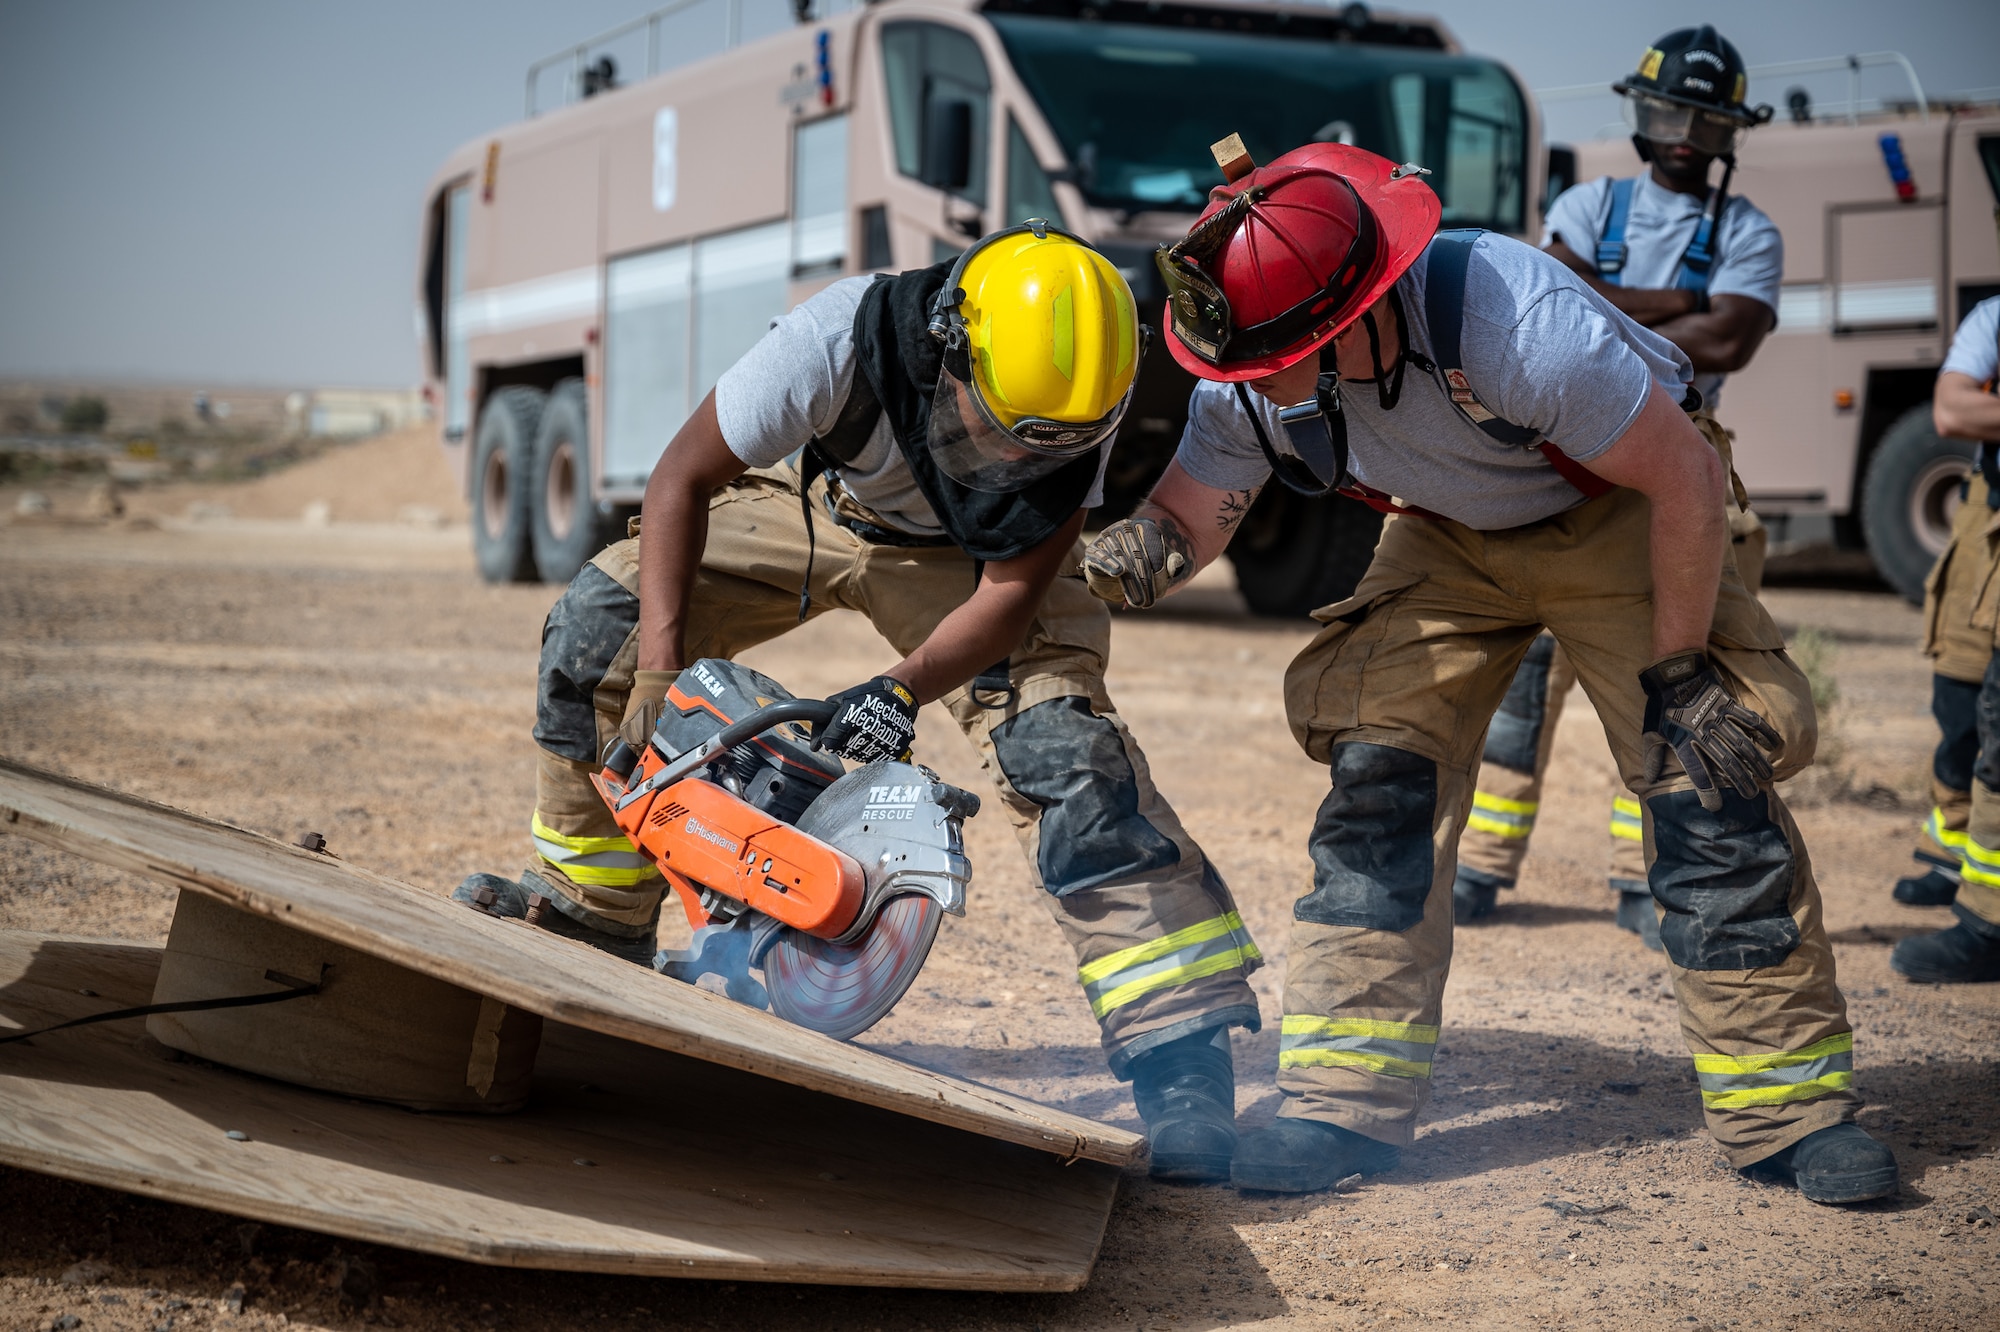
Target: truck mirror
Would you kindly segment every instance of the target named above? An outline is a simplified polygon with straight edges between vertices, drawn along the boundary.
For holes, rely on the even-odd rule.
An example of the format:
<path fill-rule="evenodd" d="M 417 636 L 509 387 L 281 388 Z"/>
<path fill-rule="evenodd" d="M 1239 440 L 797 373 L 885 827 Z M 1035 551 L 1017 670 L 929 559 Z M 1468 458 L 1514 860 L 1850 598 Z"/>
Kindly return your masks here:
<path fill-rule="evenodd" d="M 1578 171 L 1577 155 L 1573 148 L 1559 144 L 1549 146 L 1547 153 L 1547 166 L 1543 207 L 1545 213 L 1558 197 L 1575 184 Z"/>
<path fill-rule="evenodd" d="M 970 102 L 962 99 L 944 99 L 932 103 L 926 125 L 923 183 L 950 193 L 962 193 L 970 183 L 973 152 L 974 108 Z"/>

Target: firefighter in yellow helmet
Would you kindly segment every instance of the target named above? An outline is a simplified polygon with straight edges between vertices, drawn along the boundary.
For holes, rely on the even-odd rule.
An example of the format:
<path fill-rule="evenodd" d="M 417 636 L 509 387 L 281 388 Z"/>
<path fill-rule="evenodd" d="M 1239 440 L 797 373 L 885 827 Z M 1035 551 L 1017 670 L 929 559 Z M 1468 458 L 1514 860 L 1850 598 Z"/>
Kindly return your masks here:
<path fill-rule="evenodd" d="M 614 736 L 641 745 L 683 668 L 704 657 L 728 658 L 835 607 L 867 614 L 901 659 L 831 700 L 841 705 L 818 737 L 825 748 L 860 762 L 899 755 L 913 742 L 919 705 L 940 700 L 977 749 L 1076 959 L 1112 1071 L 1130 1082 L 1152 1138 L 1155 1175 L 1225 1180 L 1235 1139 L 1228 1028 L 1259 1024 L 1247 976 L 1260 960 L 1224 883 L 1151 782 L 1146 762 L 1105 691 L 1110 614 L 1077 577 L 1084 511 L 1098 504 L 1107 458 L 1145 347 L 1131 292 L 1113 265 L 1081 242 L 1038 220 L 989 237 L 956 261 L 895 276 L 839 280 L 784 316 L 716 384 L 655 464 L 644 499 L 643 533 L 608 547 L 584 568 L 552 609 L 544 630 L 535 736 L 541 757 L 529 868 L 516 880 L 474 874 L 454 896 L 498 914 L 524 915 L 531 893 L 549 899 L 539 923 L 645 965 L 654 961 L 663 881 L 618 830 L 587 778 Z"/>

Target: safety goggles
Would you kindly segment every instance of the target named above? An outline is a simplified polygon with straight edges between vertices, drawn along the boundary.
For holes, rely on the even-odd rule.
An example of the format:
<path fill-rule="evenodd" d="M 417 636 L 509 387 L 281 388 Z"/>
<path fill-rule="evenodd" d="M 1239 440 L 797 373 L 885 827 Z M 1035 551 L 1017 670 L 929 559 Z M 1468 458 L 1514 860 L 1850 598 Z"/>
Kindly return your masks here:
<path fill-rule="evenodd" d="M 1079 423 L 1028 416 L 1008 426 L 989 403 L 972 366 L 968 335 L 960 309 L 965 298 L 960 285 L 968 263 L 981 249 L 1011 235 L 1027 233 L 1041 239 L 1053 235 L 1076 241 L 1074 236 L 1038 218 L 989 236 L 960 256 L 933 305 L 928 332 L 944 344 L 943 369 L 934 392 L 927 443 L 932 460 L 947 475 L 976 491 L 1015 493 L 1107 443 L 1114 436 L 1132 402 L 1138 375 L 1116 407 L 1096 422 Z M 1151 330 L 1138 326 L 1138 359 L 1142 364 Z"/>
<path fill-rule="evenodd" d="M 1711 157 L 1729 156 L 1737 149 L 1747 125 L 1742 118 L 1719 110 L 1711 110 L 1634 91 L 1624 97 L 1623 113 L 1628 124 L 1639 137 L 1662 144 L 1687 144 L 1698 152 Z"/>
<path fill-rule="evenodd" d="M 1353 199 L 1358 227 L 1348 249 L 1324 290 L 1265 321 L 1245 328 L 1234 328 L 1229 303 L 1212 273 L 1231 239 L 1257 203 L 1267 198 L 1268 187 L 1256 186 L 1235 196 L 1225 207 L 1196 225 L 1178 244 L 1158 248 L 1154 258 L 1166 288 L 1168 317 L 1176 337 L 1199 359 L 1216 366 L 1274 356 L 1307 340 L 1346 309 L 1347 299 L 1366 284 L 1375 271 L 1380 236 L 1373 217 L 1346 179 L 1335 176 Z"/>

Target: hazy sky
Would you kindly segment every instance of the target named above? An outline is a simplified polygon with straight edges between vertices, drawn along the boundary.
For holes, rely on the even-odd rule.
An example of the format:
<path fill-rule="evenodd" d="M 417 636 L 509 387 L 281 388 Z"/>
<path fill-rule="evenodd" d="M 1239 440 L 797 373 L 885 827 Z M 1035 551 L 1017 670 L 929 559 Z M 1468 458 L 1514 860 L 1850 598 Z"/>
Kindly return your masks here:
<path fill-rule="evenodd" d="M 521 117 L 524 71 L 533 59 L 644 12 L 648 0 L 127 0 L 0 0 L 0 376 L 67 374 L 290 384 L 409 385 L 419 374 L 412 319 L 415 255 L 425 181 L 453 146 Z M 1468 49 L 1506 59 L 1533 88 L 1611 79 L 1626 72 L 1649 39 L 1674 27 L 1717 20 L 1753 64 L 1891 48 L 1906 53 L 1933 94 L 2000 84 L 2000 5 L 1987 0 L 1743 0 L 1731 7 L 1595 0 L 1415 0 L 1407 9 L 1441 15 Z M 1611 103 L 1551 109 L 1557 135 L 1587 134 L 1616 111 Z M 789 22 L 786 0 L 744 0 L 751 36 Z M 689 18 L 684 40 L 694 47 L 721 21 Z M 1752 97 L 1782 104 L 1783 87 L 1752 87 Z M 1838 79 L 1817 83 L 1822 99 L 1837 95 Z M 1870 81 L 1869 91 L 1894 92 L 1891 80 Z"/>

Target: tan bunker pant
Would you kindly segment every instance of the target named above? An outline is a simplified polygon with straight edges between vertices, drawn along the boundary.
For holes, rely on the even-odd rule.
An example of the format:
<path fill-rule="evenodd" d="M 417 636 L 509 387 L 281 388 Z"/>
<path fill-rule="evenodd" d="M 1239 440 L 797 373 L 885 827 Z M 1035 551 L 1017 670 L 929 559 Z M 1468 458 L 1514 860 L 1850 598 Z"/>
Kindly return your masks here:
<path fill-rule="evenodd" d="M 1650 785 L 1642 775 L 1640 671 L 1651 663 L 1652 612 L 1647 500 L 1621 489 L 1542 523 L 1498 533 L 1409 517 L 1391 519 L 1355 596 L 1316 614 L 1327 626 L 1291 665 L 1285 689 L 1293 732 L 1310 755 L 1331 765 L 1332 786 L 1312 830 L 1313 887 L 1295 903 L 1278 1078 L 1286 1115 L 1334 1123 L 1388 1143 L 1407 1144 L 1427 1095 L 1451 950 L 1453 872 L 1484 732 L 1524 655 L 1544 627 L 1562 647 L 1602 721 L 1625 786 L 1641 802 L 1645 855 L 1668 960 L 1710 1130 L 1734 1165 L 1751 1163 L 1853 1113 L 1852 1040 L 1807 852 L 1783 803 L 1768 789 L 1750 798 L 1726 792 L 1719 812 L 1707 813 L 1676 764 Z M 1773 761 L 1782 779 L 1809 764 L 1817 734 L 1809 688 L 1769 617 L 1745 588 L 1727 561 L 1708 651 L 1743 703 L 1765 717 L 1785 740 Z"/>
<path fill-rule="evenodd" d="M 1987 483 L 1975 470 L 1954 521 L 1951 541 L 1928 574 L 1925 585 L 1925 654 L 1933 663 L 1932 711 L 1941 733 L 1932 764 L 1933 808 L 1918 833 L 1912 856 L 1921 865 L 1959 880 L 1973 804 L 1974 769 L 1981 753 L 1976 714 L 1980 690 L 1996 645 L 1996 620 L 2000 620 L 2000 516 L 1989 506 Z"/>
<path fill-rule="evenodd" d="M 1552 636 L 1544 633 L 1530 648 L 1489 727 L 1466 828 L 1459 847 L 1459 863 L 1506 888 L 1518 881 L 1538 814 L 1555 731 L 1577 676 Z M 1640 804 L 1630 795 L 1615 796 L 1609 820 L 1609 884 L 1615 892 L 1647 892 Z M 1745 495 L 1732 470 L 1734 489 L 1728 509 L 1729 530 L 1738 574 L 1751 596 L 1759 594 L 1768 538 L 1765 527 L 1745 503 Z M 1710 417 L 1697 416 L 1695 422 L 1727 461 L 1733 436 Z"/>
<path fill-rule="evenodd" d="M 1080 552 L 1052 586 L 1024 641 L 1008 658 L 1008 694 L 962 687 L 942 700 L 974 747 L 1078 961 L 1078 974 L 1115 1073 L 1148 1049 L 1211 1027 L 1260 1025 L 1246 975 L 1261 961 L 1226 886 L 1151 781 L 1146 761 L 1105 691 L 1111 618 L 1077 573 Z M 581 572 L 551 613 L 544 637 L 536 739 L 542 748 L 533 832 L 540 874 L 601 922 L 644 934 L 660 912 L 663 881 L 620 833 L 587 778 L 624 716 L 637 658 L 637 538 L 611 545 Z M 707 543 L 689 606 L 685 643 L 688 659 L 727 658 L 794 628 L 808 563 L 808 536 L 794 469 L 782 468 L 749 472 L 711 500 Z M 829 516 L 822 480 L 812 487 L 811 615 L 847 608 L 866 615 L 900 655 L 914 650 L 975 588 L 976 564 L 957 547 L 873 544 Z"/>

